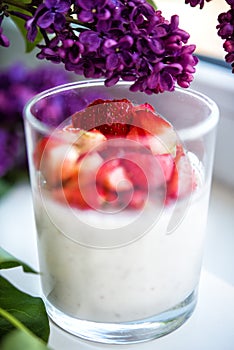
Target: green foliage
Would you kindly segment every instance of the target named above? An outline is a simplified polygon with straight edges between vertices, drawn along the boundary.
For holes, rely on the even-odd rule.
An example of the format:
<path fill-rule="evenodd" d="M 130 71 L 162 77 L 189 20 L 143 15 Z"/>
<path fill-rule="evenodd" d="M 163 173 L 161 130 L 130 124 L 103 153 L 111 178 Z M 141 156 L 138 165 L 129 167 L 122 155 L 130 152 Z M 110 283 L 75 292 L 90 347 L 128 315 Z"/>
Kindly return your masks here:
<path fill-rule="evenodd" d="M 41 340 L 34 336 L 30 334 L 28 334 L 20 330 L 16 330 L 12 332 L 11 333 L 11 334 L 5 337 L 4 340 L 1 345 L 1 350 L 48 350 L 48 347 Z"/>
<path fill-rule="evenodd" d="M 32 296 L 19 290 L 4 277 L 0 276 L 0 346 L 1 350 L 35 350 L 42 350 L 47 349 L 46 344 L 48 341 L 50 331 L 48 318 L 44 304 L 41 298 Z M 13 268 L 19 266 L 21 266 L 25 272 L 37 273 L 33 269 L 4 250 L 0 247 L 0 269 Z"/>

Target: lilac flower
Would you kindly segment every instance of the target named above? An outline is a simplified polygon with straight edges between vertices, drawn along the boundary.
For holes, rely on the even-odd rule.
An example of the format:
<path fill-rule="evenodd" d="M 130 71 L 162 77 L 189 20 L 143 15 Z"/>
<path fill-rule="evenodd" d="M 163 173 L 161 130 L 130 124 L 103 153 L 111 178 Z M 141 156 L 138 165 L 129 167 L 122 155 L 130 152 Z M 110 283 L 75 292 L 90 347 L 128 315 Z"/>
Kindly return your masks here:
<path fill-rule="evenodd" d="M 79 35 L 79 41 L 83 46 L 84 50 L 88 53 L 97 51 L 100 47 L 101 41 L 101 37 L 100 39 L 99 33 L 96 32 L 91 30 L 86 30 Z"/>
<path fill-rule="evenodd" d="M 218 17 L 218 21 L 219 23 L 217 26 L 218 31 L 218 35 L 223 39 L 225 40 L 223 45 L 224 49 L 227 53 L 225 57 L 226 62 L 231 64 L 233 69 L 232 70 L 233 74 L 234 72 L 234 1 L 232 0 L 227 0 L 231 7 L 231 9 L 225 13 L 221 13 Z"/>
<path fill-rule="evenodd" d="M 38 6 L 36 11 L 35 12 L 34 16 L 28 19 L 25 24 L 25 27 L 27 31 L 27 40 L 33 42 L 35 39 L 37 35 L 38 32 L 37 23 L 39 17 L 44 14 L 45 10 L 45 8 L 44 4 L 42 4 Z"/>
<path fill-rule="evenodd" d="M 185 46 L 189 38 L 189 34 L 179 28 L 178 16 L 172 16 L 171 21 L 166 21 L 162 16 L 160 11 L 156 11 L 144 0 L 133 0 L 126 3 L 124 0 L 116 0 L 118 11 L 113 6 L 114 0 L 91 0 L 87 1 L 77 0 L 78 18 L 95 24 L 92 30 L 84 30 L 78 37 L 69 30 L 59 46 L 52 49 L 55 53 L 59 51 L 61 59 L 67 69 L 88 78 L 94 78 L 105 77 L 106 86 L 114 85 L 119 79 L 134 81 L 131 89 L 135 91 L 139 90 L 150 94 L 174 89 L 176 82 L 181 86 L 188 87 L 192 79 L 197 60 L 193 55 L 195 45 Z M 104 6 L 114 15 L 103 21 L 101 13 Z"/>
<path fill-rule="evenodd" d="M 167 22 L 160 11 L 156 10 L 145 0 L 45 0 L 37 2 L 31 17 L 26 23 L 27 34 L 28 40 L 35 40 L 39 27 L 44 38 L 44 43 L 38 45 L 41 51 L 36 55 L 40 59 L 45 59 L 55 63 L 62 62 L 67 70 L 82 75 L 87 78 L 95 78 L 104 77 L 106 86 L 114 85 L 121 79 L 134 82 L 131 89 L 135 91 L 143 91 L 149 94 L 174 90 L 176 83 L 186 88 L 191 82 L 197 61 L 193 54 L 195 50 L 195 45 L 187 45 L 189 34 L 179 28 L 178 16 L 174 16 Z M 191 1 L 192 6 L 195 1 Z"/>
<path fill-rule="evenodd" d="M 107 6 L 108 0 L 76 0 L 76 4 L 80 9 L 78 16 L 79 20 L 86 23 L 87 22 L 94 22 L 95 19 L 103 20 L 107 20 L 111 17 L 111 13 Z"/>
<path fill-rule="evenodd" d="M 63 60 L 71 62 L 72 64 L 76 64 L 79 62 L 82 52 L 83 54 L 84 49 L 83 45 L 77 40 L 78 41 L 75 41 L 71 39 L 66 39 L 65 41 L 64 39 L 62 46 L 59 50 L 59 54 L 60 56 Z"/>
<path fill-rule="evenodd" d="M 2 70 L 0 73 L 0 177 L 8 173 L 12 168 L 26 164 L 22 111 L 27 101 L 37 93 L 54 86 L 69 82 L 71 80 L 66 72 L 58 67 L 51 69 L 51 67 L 45 66 L 39 67 L 32 70 L 21 64 L 16 64 L 6 69 Z M 54 104 L 47 107 L 50 108 L 50 123 L 56 125 L 63 120 L 59 106 Z M 44 115 L 44 121 L 48 123 L 48 117 Z"/>
<path fill-rule="evenodd" d="M 198 5 L 200 5 L 200 9 L 202 9 L 204 7 L 205 1 L 208 2 L 212 0 L 185 0 L 186 5 L 187 4 L 190 4 L 190 6 L 195 7 Z"/>
<path fill-rule="evenodd" d="M 19 139 L 17 133 L 16 135 L 14 131 L 9 131 L 0 127 L 0 177 L 4 176 L 15 164 L 16 158 L 16 151 L 19 145 Z"/>
<path fill-rule="evenodd" d="M 106 58 L 106 69 L 109 71 L 119 70 L 120 72 L 126 66 L 131 66 L 133 62 L 133 58 L 131 52 L 130 54 L 130 50 L 134 42 L 133 38 L 130 36 L 123 33 L 122 37 L 117 41 L 112 39 L 108 39 L 104 41 L 103 46 L 103 52 Z"/>
<path fill-rule="evenodd" d="M 52 23 L 54 26 L 55 30 L 59 31 L 62 29 L 66 22 L 65 15 L 68 11 L 70 8 L 71 4 L 69 0 L 45 0 L 44 3 L 45 9 L 46 9 L 43 14 L 39 17 L 37 21 L 37 25 L 41 28 L 48 28 Z"/>

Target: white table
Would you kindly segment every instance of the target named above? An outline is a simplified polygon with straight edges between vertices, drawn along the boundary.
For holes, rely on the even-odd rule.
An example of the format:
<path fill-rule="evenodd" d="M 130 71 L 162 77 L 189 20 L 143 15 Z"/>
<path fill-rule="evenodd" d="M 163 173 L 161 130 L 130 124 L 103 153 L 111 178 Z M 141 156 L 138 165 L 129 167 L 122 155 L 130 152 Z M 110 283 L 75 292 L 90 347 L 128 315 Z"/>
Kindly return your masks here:
<path fill-rule="evenodd" d="M 214 181 L 212 189 L 206 243 L 202 273 L 201 277 L 199 299 L 197 307 L 191 318 L 180 328 L 169 335 L 151 342 L 128 346 L 120 346 L 119 349 L 147 350 L 234 350 L 234 190 L 218 182 Z M 36 238 L 30 188 L 28 184 L 22 184 L 13 188 L 0 202 L 0 221 L 1 225 L 0 238 L 0 245 L 7 250 L 33 267 L 38 269 L 38 265 L 36 245 Z M 85 342 L 64 332 L 52 324 L 49 345 L 55 350 L 61 350 L 116 349 L 116 346 L 98 345 L 91 343 Z M 15 285 L 27 292 L 37 296 L 40 292 L 39 277 L 22 273 L 21 268 L 17 268 L 3 272 Z"/>

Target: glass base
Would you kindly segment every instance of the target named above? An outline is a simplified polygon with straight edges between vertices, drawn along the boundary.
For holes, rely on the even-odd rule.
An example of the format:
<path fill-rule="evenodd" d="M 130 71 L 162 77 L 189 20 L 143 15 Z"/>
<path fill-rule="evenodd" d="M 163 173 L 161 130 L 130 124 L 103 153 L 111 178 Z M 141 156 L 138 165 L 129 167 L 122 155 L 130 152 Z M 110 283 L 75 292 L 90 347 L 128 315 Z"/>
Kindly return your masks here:
<path fill-rule="evenodd" d="M 130 322 L 118 323 L 102 323 L 83 320 L 68 316 L 56 308 L 46 300 L 45 302 L 48 314 L 52 321 L 65 331 L 66 331 L 80 338 L 94 342 L 110 344 L 124 344 L 137 343 L 152 340 L 161 337 L 170 333 L 182 325 L 191 315 L 195 308 L 197 300 L 197 292 L 193 291 L 185 300 L 174 307 L 164 312 L 148 318 Z"/>

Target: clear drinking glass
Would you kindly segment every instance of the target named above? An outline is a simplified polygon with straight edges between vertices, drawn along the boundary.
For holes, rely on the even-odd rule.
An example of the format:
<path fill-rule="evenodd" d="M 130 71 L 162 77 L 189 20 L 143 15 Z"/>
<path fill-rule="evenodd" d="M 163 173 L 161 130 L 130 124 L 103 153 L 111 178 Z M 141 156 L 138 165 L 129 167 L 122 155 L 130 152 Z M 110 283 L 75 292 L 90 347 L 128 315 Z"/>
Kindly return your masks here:
<path fill-rule="evenodd" d="M 85 339 L 106 343 L 132 343 L 144 341 L 166 335 L 183 324 L 191 315 L 196 305 L 208 208 L 216 130 L 219 114 L 216 104 L 204 95 L 188 90 L 177 89 L 173 92 L 151 96 L 129 91 L 130 83 L 120 82 L 112 88 L 106 88 L 101 80 L 76 82 L 48 90 L 34 97 L 27 105 L 24 111 L 28 156 L 37 232 L 42 290 L 48 314 L 55 323 L 68 332 Z M 163 130 L 155 132 L 154 125 L 146 122 L 148 130 L 142 136 L 139 131 L 136 119 L 128 121 L 132 137 L 127 136 L 104 138 L 102 133 L 96 131 L 104 119 L 109 128 L 112 121 L 102 114 L 102 110 L 94 104 L 85 120 L 81 111 L 98 98 L 109 102 L 112 111 L 118 111 L 121 126 L 126 115 L 119 111 L 128 107 L 126 99 L 134 105 L 147 111 L 152 118 L 152 110 L 147 103 L 154 107 L 157 113 L 167 120 Z M 82 117 L 82 125 L 92 131 L 81 131 L 74 123 L 79 124 Z"/>

